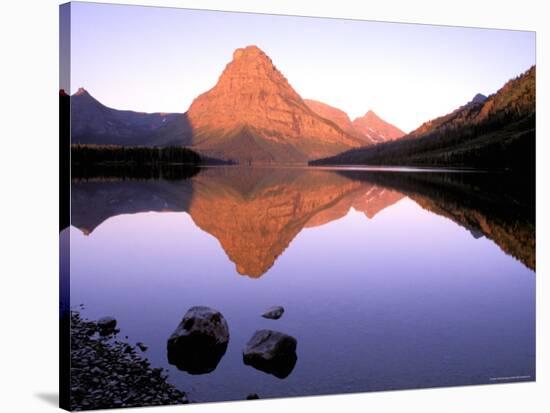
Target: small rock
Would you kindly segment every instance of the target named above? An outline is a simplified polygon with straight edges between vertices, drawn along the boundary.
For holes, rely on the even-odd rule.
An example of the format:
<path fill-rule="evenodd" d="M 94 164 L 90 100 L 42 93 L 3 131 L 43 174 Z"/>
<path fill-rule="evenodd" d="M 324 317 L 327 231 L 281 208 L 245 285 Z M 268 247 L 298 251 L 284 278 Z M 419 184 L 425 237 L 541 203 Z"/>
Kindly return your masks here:
<path fill-rule="evenodd" d="M 247 395 L 246 399 L 248 400 L 252 400 L 259 399 L 259 398 L 258 394 L 254 393 L 250 393 L 252 394 Z"/>
<path fill-rule="evenodd" d="M 98 323 L 81 319 L 77 313 L 71 313 L 71 372 L 70 376 L 71 386 L 70 403 L 72 410 L 82 410 L 151 405 L 188 403 L 186 395 L 167 382 L 167 375 L 156 374 L 165 370 L 161 368 L 153 369 L 147 359 L 138 355 L 134 347 L 122 341 L 105 337 L 95 341 L 87 334 L 90 328 L 99 329 Z M 106 328 L 112 328 L 112 324 Z"/>
<path fill-rule="evenodd" d="M 247 344 L 243 352 L 243 360 L 246 365 L 250 365 L 259 370 L 273 375 L 279 378 L 285 378 L 292 372 L 297 360 L 296 350 L 297 342 L 295 338 L 283 333 L 271 330 L 257 330 Z"/>
<path fill-rule="evenodd" d="M 226 351 L 229 339 L 229 330 L 226 320 L 220 312 L 209 307 L 197 306 L 189 309 L 176 329 L 169 338 L 167 344 L 168 362 L 178 368 L 191 374 L 203 374 L 212 372 L 217 366 Z"/>
<path fill-rule="evenodd" d="M 91 373 L 94 375 L 95 375 L 103 373 L 103 371 L 97 367 L 95 367 L 91 369 L 90 372 Z"/>
<path fill-rule="evenodd" d="M 284 308 L 281 306 L 273 306 L 263 313 L 262 316 L 264 318 L 277 320 L 278 319 L 282 316 L 284 312 Z"/>

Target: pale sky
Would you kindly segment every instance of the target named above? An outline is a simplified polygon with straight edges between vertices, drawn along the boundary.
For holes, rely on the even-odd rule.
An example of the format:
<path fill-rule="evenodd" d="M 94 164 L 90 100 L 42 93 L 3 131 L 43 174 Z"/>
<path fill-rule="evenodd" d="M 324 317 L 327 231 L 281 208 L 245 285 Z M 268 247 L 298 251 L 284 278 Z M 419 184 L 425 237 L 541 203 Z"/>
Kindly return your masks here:
<path fill-rule="evenodd" d="M 408 133 L 425 121 L 447 113 L 470 100 L 477 93 L 492 94 L 508 80 L 520 74 L 535 63 L 535 33 L 531 32 L 298 17 L 87 3 L 71 3 L 71 94 L 82 86 L 108 107 L 146 112 L 185 112 L 195 97 L 213 87 L 236 48 L 254 44 L 263 50 L 303 98 L 315 99 L 344 110 L 352 119 L 371 110 Z"/>

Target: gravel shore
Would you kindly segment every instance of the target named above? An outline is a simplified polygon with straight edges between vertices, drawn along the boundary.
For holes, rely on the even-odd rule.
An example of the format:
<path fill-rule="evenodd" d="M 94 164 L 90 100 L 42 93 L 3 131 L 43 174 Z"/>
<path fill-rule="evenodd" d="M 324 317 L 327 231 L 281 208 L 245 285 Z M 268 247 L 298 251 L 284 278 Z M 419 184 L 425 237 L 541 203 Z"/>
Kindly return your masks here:
<path fill-rule="evenodd" d="M 72 311 L 71 319 L 71 410 L 82 410 L 177 404 L 188 403 L 187 396 L 166 381 L 167 377 L 162 368 L 152 368 L 147 360 L 140 353 L 137 347 L 117 339 L 115 334 L 101 335 L 97 323 L 83 319 L 77 311 Z"/>

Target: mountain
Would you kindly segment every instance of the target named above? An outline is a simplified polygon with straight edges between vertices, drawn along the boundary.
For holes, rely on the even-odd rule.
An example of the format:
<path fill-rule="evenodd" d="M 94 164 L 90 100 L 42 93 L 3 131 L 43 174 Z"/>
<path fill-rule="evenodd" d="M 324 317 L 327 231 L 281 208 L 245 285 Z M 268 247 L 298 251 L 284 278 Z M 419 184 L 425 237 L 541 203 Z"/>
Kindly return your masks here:
<path fill-rule="evenodd" d="M 467 118 L 480 109 L 486 101 L 487 97 L 479 93 L 478 93 L 467 103 L 461 106 L 448 114 L 426 122 L 424 123 L 418 128 L 409 134 L 410 137 L 421 137 L 432 133 L 438 131 L 444 130 L 453 127 L 455 125 L 459 127 L 466 122 Z"/>
<path fill-rule="evenodd" d="M 196 98 L 192 103 L 187 113 L 192 130 L 192 146 L 200 152 L 214 157 L 233 160 L 241 163 L 302 162 L 324 156 L 333 155 L 352 148 L 365 145 L 363 141 L 347 133 L 334 123 L 320 116 L 310 109 L 264 52 L 254 45 L 235 50 L 233 60 L 228 64 L 214 87 Z"/>
<path fill-rule="evenodd" d="M 305 99 L 306 105 L 320 116 L 333 122 L 345 132 L 362 140 L 365 142 L 364 146 L 375 144 L 404 137 L 405 133 L 398 128 L 377 116 L 374 112 L 370 110 L 362 117 L 358 117 L 352 122 L 349 117 L 344 111 L 321 102 L 315 100 Z"/>
<path fill-rule="evenodd" d="M 127 146 L 159 146 L 178 145 L 189 146 L 203 155 L 243 163 L 303 163 L 320 157 L 334 155 L 352 148 L 364 146 L 372 142 L 319 115 L 306 104 L 264 52 L 254 45 L 236 50 L 214 87 L 196 98 L 185 114 L 142 113 L 116 110 L 103 105 L 82 88 L 72 96 L 72 142 L 84 144 L 109 144 Z"/>
<path fill-rule="evenodd" d="M 107 107 L 94 98 L 90 93 L 81 87 L 70 99 L 71 107 L 71 143 L 109 145 L 138 146 L 163 146 L 181 143 L 171 137 L 178 135 L 163 132 L 170 123 L 177 124 L 179 129 L 184 129 L 187 122 L 185 114 L 165 113 L 143 113 L 126 110 L 118 110 Z"/>
<path fill-rule="evenodd" d="M 474 98 L 468 103 L 472 104 L 479 103 L 483 103 L 485 102 L 487 98 L 485 95 L 478 93 L 474 96 Z"/>
<path fill-rule="evenodd" d="M 304 101 L 310 109 L 323 118 L 329 120 L 335 124 L 341 129 L 352 136 L 354 136 L 364 141 L 366 145 L 377 143 L 377 140 L 370 137 L 362 133 L 357 129 L 355 127 L 347 114 L 341 110 L 319 101 L 309 99 L 305 99 Z"/>
<path fill-rule="evenodd" d="M 509 81 L 494 94 L 487 98 L 478 94 L 471 101 L 450 113 L 425 123 L 402 139 L 370 147 L 349 151 L 333 157 L 312 162 L 312 164 L 354 164 L 465 167 L 497 169 L 509 169 L 533 173 L 535 164 L 536 69 L 534 65 L 523 74 Z"/>
<path fill-rule="evenodd" d="M 395 140 L 405 136 L 404 132 L 398 128 L 382 119 L 371 110 L 369 110 L 364 116 L 356 118 L 353 122 L 353 128 L 363 135 L 377 143 Z"/>

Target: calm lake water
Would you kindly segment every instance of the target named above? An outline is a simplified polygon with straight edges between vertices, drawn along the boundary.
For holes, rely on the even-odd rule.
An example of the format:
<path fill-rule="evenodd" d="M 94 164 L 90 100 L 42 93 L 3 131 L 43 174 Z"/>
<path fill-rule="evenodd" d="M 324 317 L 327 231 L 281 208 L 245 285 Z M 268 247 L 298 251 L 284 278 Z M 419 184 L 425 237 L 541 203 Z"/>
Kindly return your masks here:
<path fill-rule="evenodd" d="M 121 337 L 128 336 L 131 343 L 142 342 L 150 347 L 144 354 L 154 366 L 169 369 L 169 381 L 188 393 L 191 401 L 241 400 L 253 392 L 262 398 L 535 380 L 535 238 L 534 203 L 524 188 L 510 190 L 506 176 L 470 173 L 362 171 L 317 169 L 216 167 L 204 168 L 187 180 L 92 178 L 72 182 L 71 271 L 71 306 L 85 305 L 83 316 L 93 319 L 109 315 L 117 318 Z M 167 363 L 166 341 L 189 308 L 201 304 L 220 310 L 231 330 L 228 348 L 214 372 L 193 376 Z M 242 351 L 249 338 L 259 329 L 273 329 L 296 337 L 298 362 L 288 377 L 281 379 L 243 364 Z M 263 319 L 260 315 L 272 305 L 282 305 L 286 311 L 280 320 Z"/>

